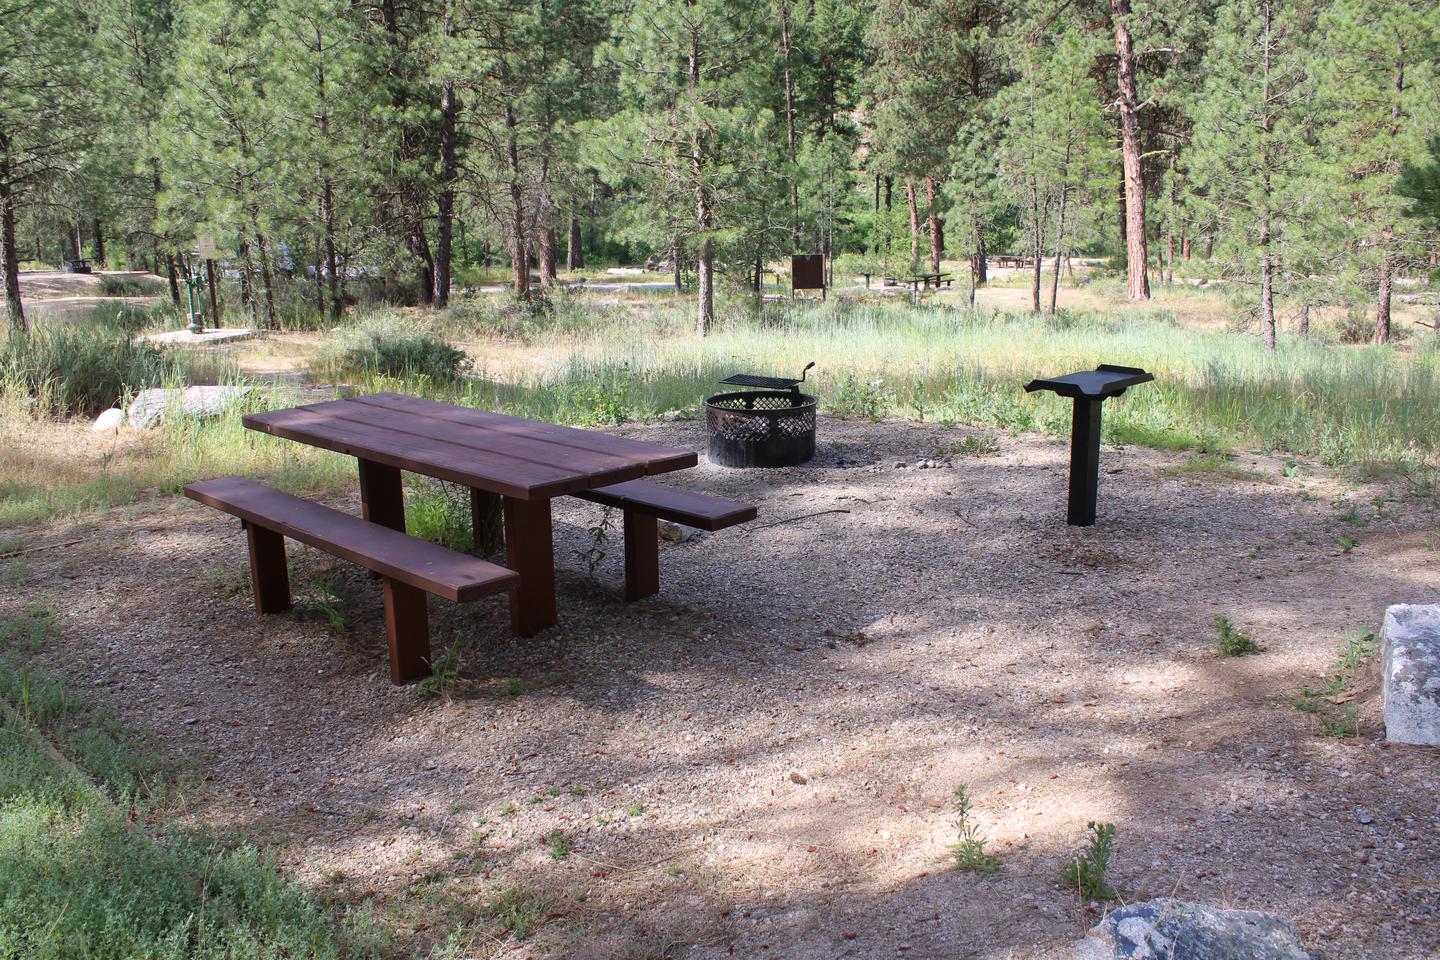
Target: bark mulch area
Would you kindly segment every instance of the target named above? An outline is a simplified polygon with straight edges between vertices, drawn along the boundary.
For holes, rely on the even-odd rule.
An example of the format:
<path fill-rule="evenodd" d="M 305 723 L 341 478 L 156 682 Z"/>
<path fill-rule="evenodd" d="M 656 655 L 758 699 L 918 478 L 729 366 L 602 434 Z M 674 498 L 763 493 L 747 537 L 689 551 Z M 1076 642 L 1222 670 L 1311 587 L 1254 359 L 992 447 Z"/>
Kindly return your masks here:
<path fill-rule="evenodd" d="M 60 613 L 65 639 L 56 662 L 192 760 L 205 785 L 192 809 L 205 824 L 276 845 L 288 869 L 342 899 L 371 898 L 422 948 L 458 921 L 515 910 L 475 935 L 469 955 L 587 957 L 1062 957 L 1104 909 L 1059 886 L 1058 874 L 1094 819 L 1119 826 L 1112 878 L 1128 900 L 1168 895 L 1282 913 L 1327 957 L 1431 957 L 1439 950 L 1438 752 L 1384 744 L 1376 658 L 1365 661 L 1344 691 L 1293 705 L 1299 687 L 1321 688 L 1349 631 L 1377 629 L 1386 604 L 1433 601 L 1440 586 L 1434 502 L 1397 477 L 1352 482 L 1321 467 L 1241 456 L 1220 471 L 1187 469 L 1188 455 L 1129 448 L 1104 451 L 1100 524 L 1087 530 L 1063 525 L 1067 446 L 1033 435 L 957 446 L 982 431 L 821 421 L 822 454 L 804 469 L 733 472 L 705 465 L 672 481 L 759 504 L 753 524 L 662 546 L 662 594 L 636 605 L 620 601 L 619 515 L 592 582 L 584 556 L 603 511 L 581 501 L 557 503 L 561 625 L 527 642 L 511 639 L 502 600 L 432 607 L 436 648 L 458 650 L 458 675 L 436 695 L 387 683 L 378 586 L 365 573 L 294 547 L 295 614 L 257 619 L 244 588 L 244 539 L 233 522 L 178 498 L 153 511 L 116 511 L 78 531 L 88 542 L 7 561 L 3 607 L 41 599 Z M 985 880 L 951 868 L 952 791 L 964 783 L 1001 872 Z M 1220 659 L 1214 651 L 1219 614 L 1262 645 L 1259 655 Z M 703 425 L 687 422 L 625 428 L 624 433 L 701 448 Z M 28 544 L 73 538 L 72 527 L 21 531 Z M 498 932 L 520 914 L 533 922 L 523 942 Z"/>

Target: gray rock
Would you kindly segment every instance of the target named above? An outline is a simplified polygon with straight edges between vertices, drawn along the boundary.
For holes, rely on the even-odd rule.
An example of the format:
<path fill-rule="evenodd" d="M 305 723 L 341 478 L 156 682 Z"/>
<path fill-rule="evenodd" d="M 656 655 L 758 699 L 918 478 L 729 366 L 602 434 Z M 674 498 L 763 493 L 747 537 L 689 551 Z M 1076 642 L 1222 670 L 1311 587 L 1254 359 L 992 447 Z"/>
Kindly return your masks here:
<path fill-rule="evenodd" d="M 112 408 L 105 411 L 96 419 L 91 428 L 94 433 L 117 430 L 126 423 L 126 415 L 124 411 L 118 408 Z"/>
<path fill-rule="evenodd" d="M 141 391 L 126 410 L 131 426 L 142 429 L 160 424 L 171 410 L 177 410 L 188 416 L 207 417 L 219 415 L 251 390 L 249 386 L 194 386 L 182 388 L 154 388 Z"/>
<path fill-rule="evenodd" d="M 1293 925 L 1283 918 L 1262 912 L 1242 910 L 1226 910 L 1170 898 L 1161 898 L 1125 906 L 1112 912 L 1074 947 L 1074 960 L 1315 960 L 1315 955 L 1305 950 Z"/>
<path fill-rule="evenodd" d="M 1382 634 L 1382 681 L 1386 740 L 1393 742 L 1426 745 L 1440 745 L 1440 605 L 1392 605 L 1386 609 Z"/>

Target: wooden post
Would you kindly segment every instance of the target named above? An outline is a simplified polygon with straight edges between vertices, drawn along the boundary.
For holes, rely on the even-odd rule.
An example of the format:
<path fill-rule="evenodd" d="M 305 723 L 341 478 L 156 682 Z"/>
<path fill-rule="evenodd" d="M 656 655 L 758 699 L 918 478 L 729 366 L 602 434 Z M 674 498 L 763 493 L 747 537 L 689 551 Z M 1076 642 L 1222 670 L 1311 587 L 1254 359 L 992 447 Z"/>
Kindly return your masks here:
<path fill-rule="evenodd" d="M 551 504 L 549 500 L 522 500 L 511 497 L 504 497 L 505 535 L 507 566 L 520 575 L 520 582 L 511 599 L 512 629 L 519 637 L 528 637 L 556 623 L 555 578 L 552 533 Z"/>
<path fill-rule="evenodd" d="M 217 294 L 214 264 L 213 259 L 206 259 L 207 280 L 212 311 L 212 321 L 214 328 L 218 329 L 222 326 Z"/>
<path fill-rule="evenodd" d="M 401 480 L 401 471 L 395 467 L 361 459 L 358 462 L 363 517 L 367 520 L 404 533 L 405 525 L 403 490 Z"/>
<path fill-rule="evenodd" d="M 392 682 L 398 685 L 418 681 L 431 673 L 431 656 L 428 621 L 427 596 L 423 590 L 386 578 L 384 582 L 384 603 Z"/>
<path fill-rule="evenodd" d="M 624 518 L 625 598 L 628 602 L 655 595 L 659 591 L 658 521 L 656 517 L 625 510 Z"/>
<path fill-rule="evenodd" d="M 283 535 L 277 532 L 242 521 L 247 534 L 252 580 L 252 590 L 256 611 L 261 614 L 279 613 L 291 609 L 292 603 Z"/>

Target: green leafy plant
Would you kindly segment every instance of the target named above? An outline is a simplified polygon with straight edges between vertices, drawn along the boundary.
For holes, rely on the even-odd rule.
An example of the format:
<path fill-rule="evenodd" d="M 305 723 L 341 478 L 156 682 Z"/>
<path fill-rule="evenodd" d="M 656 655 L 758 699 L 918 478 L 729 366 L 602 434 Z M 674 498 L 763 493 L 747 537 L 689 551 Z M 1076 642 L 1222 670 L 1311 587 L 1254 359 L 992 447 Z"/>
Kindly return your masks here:
<path fill-rule="evenodd" d="M 310 598 L 310 603 L 325 621 L 331 630 L 338 633 L 345 631 L 346 623 L 341 607 L 342 603 L 341 599 L 328 580 L 321 580 L 316 583 L 314 592 Z"/>
<path fill-rule="evenodd" d="M 1350 702 L 1356 695 L 1353 689 L 1357 670 L 1378 653 L 1378 639 L 1373 631 L 1357 630 L 1348 634 L 1330 669 L 1318 688 L 1307 685 L 1300 686 L 1297 696 L 1291 699 L 1291 705 L 1298 711 L 1316 716 L 1322 734 L 1335 738 L 1358 737 L 1360 733 L 1358 710 Z"/>
<path fill-rule="evenodd" d="M 337 329 L 333 341 L 314 359 L 313 368 L 319 373 L 331 376 L 379 376 L 406 379 L 425 378 L 434 382 L 450 381 L 461 375 L 470 363 L 466 354 L 417 322 L 392 314 L 380 314 L 365 318 L 352 325 Z"/>
<path fill-rule="evenodd" d="M 994 875 L 1000 868 L 999 858 L 985 851 L 986 841 L 971 817 L 972 809 L 966 785 L 962 784 L 954 789 L 952 802 L 955 818 L 953 822 L 957 832 L 957 841 L 948 847 L 955 862 L 956 869 L 975 873 L 983 878 Z"/>
<path fill-rule="evenodd" d="M 1113 899 L 1119 894 L 1108 882 L 1107 876 L 1115 845 L 1116 827 L 1113 823 L 1092 821 L 1087 824 L 1088 839 L 1086 847 L 1062 867 L 1061 880 L 1066 886 L 1075 890 L 1083 901 L 1104 901 Z"/>
<path fill-rule="evenodd" d="M 599 568 L 608 554 L 607 548 L 613 527 L 613 507 L 605 506 L 599 521 L 587 530 L 591 543 L 583 550 L 577 552 L 577 556 L 586 564 L 587 576 L 594 583 Z"/>
<path fill-rule="evenodd" d="M 474 533 L 472 526 L 469 490 L 460 485 L 437 481 L 423 481 L 409 492 L 406 499 L 405 515 L 407 534 L 446 546 L 456 551 L 468 553 L 474 548 Z"/>
<path fill-rule="evenodd" d="M 847 374 L 830 405 L 830 412 L 841 419 L 863 417 L 874 422 L 880 422 L 889 408 L 889 398 L 882 390 L 883 380 L 877 379 L 861 381 L 853 374 Z"/>
<path fill-rule="evenodd" d="M 1358 545 L 1356 538 L 1347 534 L 1336 536 L 1335 541 L 1343 553 L 1347 554 L 1351 553 L 1354 547 Z"/>
<path fill-rule="evenodd" d="M 1261 652 L 1260 646 L 1252 639 L 1238 630 L 1226 616 L 1220 615 L 1215 617 L 1214 623 L 1217 634 L 1216 652 L 1220 657 L 1229 657 L 1252 655 Z"/>

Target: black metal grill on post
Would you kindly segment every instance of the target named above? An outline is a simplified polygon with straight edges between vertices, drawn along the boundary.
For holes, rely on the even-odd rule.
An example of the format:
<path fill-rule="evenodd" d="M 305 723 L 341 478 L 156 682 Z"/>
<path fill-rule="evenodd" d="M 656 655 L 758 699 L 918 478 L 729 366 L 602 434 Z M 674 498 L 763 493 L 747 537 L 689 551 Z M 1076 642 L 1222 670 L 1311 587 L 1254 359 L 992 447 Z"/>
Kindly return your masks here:
<path fill-rule="evenodd" d="M 1073 399 L 1071 458 L 1067 519 L 1069 525 L 1086 526 L 1094 524 L 1097 516 L 1098 468 L 1101 431 L 1101 407 L 1104 400 L 1124 393 L 1129 387 L 1154 380 L 1154 375 L 1139 368 L 1102 364 L 1092 371 L 1082 371 L 1048 379 L 1035 379 L 1025 386 L 1026 393 L 1044 389 Z"/>
<path fill-rule="evenodd" d="M 709 437 L 709 460 L 717 465 L 729 467 L 779 467 L 801 465 L 814 457 L 815 448 L 817 397 L 800 393 L 799 384 L 803 382 L 812 362 L 798 380 L 737 373 L 721 382 L 729 385 L 755 387 L 759 389 L 718 394 L 705 399 L 707 432 Z"/>

